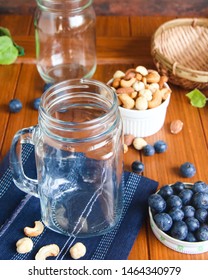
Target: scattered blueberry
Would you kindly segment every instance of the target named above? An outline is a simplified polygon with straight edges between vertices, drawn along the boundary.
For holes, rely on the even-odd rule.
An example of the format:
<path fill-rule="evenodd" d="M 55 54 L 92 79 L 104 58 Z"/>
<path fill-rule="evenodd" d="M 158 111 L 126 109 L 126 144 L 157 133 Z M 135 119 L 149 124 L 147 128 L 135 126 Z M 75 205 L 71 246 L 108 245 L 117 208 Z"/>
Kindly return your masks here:
<path fill-rule="evenodd" d="M 36 98 L 35 100 L 34 98 L 33 104 L 33 108 L 36 110 L 40 109 L 39 108 L 40 102 L 40 98 Z"/>
<path fill-rule="evenodd" d="M 194 217 L 195 213 L 195 208 L 191 205 L 187 205 L 183 207 L 182 208 L 182 209 L 184 213 L 184 218 Z"/>
<path fill-rule="evenodd" d="M 173 208 L 174 207 L 181 208 L 182 206 L 182 200 L 176 195 L 172 195 L 168 197 L 166 202 L 169 209 Z"/>
<path fill-rule="evenodd" d="M 145 145 L 147 146 L 144 146 L 143 150 L 143 154 L 146 156 L 151 156 L 155 154 L 155 150 L 153 146 L 149 144 Z"/>
<path fill-rule="evenodd" d="M 18 99 L 13 99 L 11 100 L 10 100 L 9 104 L 9 108 L 10 112 L 16 113 L 20 111 L 22 108 L 22 104 L 20 100 Z"/>
<path fill-rule="evenodd" d="M 51 83 L 46 83 L 45 85 L 44 83 L 43 92 L 44 92 L 54 84 Z"/>
<path fill-rule="evenodd" d="M 206 193 L 205 193 L 198 192 L 194 194 L 193 197 L 192 201 L 193 205 L 196 209 L 201 208 L 203 208 L 208 209 L 208 194 Z"/>
<path fill-rule="evenodd" d="M 192 188 L 194 192 L 199 192 L 208 193 L 208 186 L 205 182 L 201 181 L 198 181 L 194 183 Z"/>
<path fill-rule="evenodd" d="M 178 221 L 183 220 L 184 216 L 184 212 L 179 208 L 175 207 L 171 209 L 170 210 L 168 213 L 171 217 L 173 221 Z"/>
<path fill-rule="evenodd" d="M 166 203 L 164 199 L 158 194 L 153 194 L 151 195 L 150 195 L 148 199 L 148 203 L 151 209 L 152 210 L 156 213 L 159 213 L 164 211 L 166 207 Z"/>
<path fill-rule="evenodd" d="M 158 194 L 159 194 L 165 199 L 166 199 L 171 195 L 173 194 L 173 190 L 171 186 L 170 185 L 166 185 L 162 187 L 161 188 L 158 192 Z"/>
<path fill-rule="evenodd" d="M 166 151 L 167 149 L 167 145 L 163 140 L 159 140 L 154 143 L 154 148 L 156 153 L 162 153 Z"/>
<path fill-rule="evenodd" d="M 166 213 L 159 213 L 154 216 L 154 220 L 156 224 L 158 227 L 159 228 L 163 231 L 165 231 L 163 232 L 169 231 L 172 226 L 173 222 L 171 216 Z"/>
<path fill-rule="evenodd" d="M 192 163 L 188 162 L 183 163 L 180 167 L 180 172 L 182 176 L 186 178 L 190 178 L 194 176 L 196 172 L 196 168 L 195 167 Z"/>
<path fill-rule="evenodd" d="M 187 188 L 188 189 L 184 189 L 177 195 L 181 198 L 183 205 L 187 205 L 190 204 L 193 194 L 193 191 L 192 190 Z"/>
<path fill-rule="evenodd" d="M 185 184 L 179 181 L 177 182 L 176 182 L 171 186 L 176 194 L 180 193 L 185 187 Z"/>
<path fill-rule="evenodd" d="M 200 227 L 196 232 L 196 236 L 199 241 L 204 241 L 208 240 L 208 225 L 205 225 L 205 224 L 201 226 Z"/>
<path fill-rule="evenodd" d="M 196 231 L 200 226 L 200 225 L 199 221 L 195 218 L 194 217 L 190 217 L 186 219 L 185 222 L 187 226 L 189 231 L 192 232 Z"/>
<path fill-rule="evenodd" d="M 204 208 L 198 208 L 200 209 L 196 209 L 195 214 L 196 220 L 197 218 L 199 222 L 204 223 L 207 221 L 208 221 L 207 218 L 208 220 L 208 213 L 206 209 Z"/>
<path fill-rule="evenodd" d="M 138 161 L 134 161 L 131 166 L 133 172 L 143 172 L 144 168 L 144 164 L 141 162 L 137 160 Z"/>
<path fill-rule="evenodd" d="M 185 240 L 187 236 L 188 232 L 188 228 L 185 222 L 183 221 L 177 221 L 175 222 L 174 222 L 170 233 L 172 237 L 180 240 Z"/>

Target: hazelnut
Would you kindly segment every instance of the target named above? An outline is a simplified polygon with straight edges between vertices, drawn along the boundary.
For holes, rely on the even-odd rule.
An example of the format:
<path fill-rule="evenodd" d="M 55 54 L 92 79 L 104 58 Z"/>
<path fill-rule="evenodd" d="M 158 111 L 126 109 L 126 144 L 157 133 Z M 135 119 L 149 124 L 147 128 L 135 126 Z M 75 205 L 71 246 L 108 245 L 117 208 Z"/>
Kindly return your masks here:
<path fill-rule="evenodd" d="M 182 130 L 183 126 L 183 122 L 180 120 L 175 120 L 171 122 L 170 126 L 170 130 L 172 134 L 177 134 Z"/>
<path fill-rule="evenodd" d="M 147 143 L 143 138 L 137 137 L 136 137 L 133 142 L 133 145 L 136 150 L 142 150 L 144 146 L 145 147 L 147 144 Z"/>

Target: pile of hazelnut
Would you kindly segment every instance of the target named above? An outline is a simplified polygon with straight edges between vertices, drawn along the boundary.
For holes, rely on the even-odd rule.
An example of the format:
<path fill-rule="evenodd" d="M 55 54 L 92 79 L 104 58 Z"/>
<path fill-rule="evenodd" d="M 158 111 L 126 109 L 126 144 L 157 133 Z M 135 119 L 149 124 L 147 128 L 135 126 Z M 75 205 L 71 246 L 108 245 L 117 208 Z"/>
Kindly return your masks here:
<path fill-rule="evenodd" d="M 115 91 L 118 97 L 118 101 L 120 106 L 127 109 L 145 110 L 154 108 L 160 105 L 163 101 L 167 99 L 171 92 L 170 88 L 168 87 L 166 83 L 168 80 L 167 76 L 162 76 L 155 70 L 149 70 L 142 66 L 137 66 L 136 68 L 132 68 L 128 69 L 125 73 L 119 70 L 114 73 L 113 78 L 110 85 Z"/>

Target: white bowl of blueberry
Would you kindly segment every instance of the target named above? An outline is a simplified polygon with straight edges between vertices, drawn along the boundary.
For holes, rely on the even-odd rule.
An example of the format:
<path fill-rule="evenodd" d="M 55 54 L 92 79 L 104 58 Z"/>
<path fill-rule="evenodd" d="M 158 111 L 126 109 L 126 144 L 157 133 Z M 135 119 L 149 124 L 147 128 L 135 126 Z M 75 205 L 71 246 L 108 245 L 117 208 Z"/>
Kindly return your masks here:
<path fill-rule="evenodd" d="M 166 185 L 162 187 L 154 194 L 150 195 L 148 202 L 149 206 L 150 226 L 157 239 L 169 248 L 182 253 L 191 254 L 196 254 L 203 253 L 208 251 L 208 185 L 202 181 L 198 181 L 192 184 L 188 183 L 177 182 L 171 185 Z"/>

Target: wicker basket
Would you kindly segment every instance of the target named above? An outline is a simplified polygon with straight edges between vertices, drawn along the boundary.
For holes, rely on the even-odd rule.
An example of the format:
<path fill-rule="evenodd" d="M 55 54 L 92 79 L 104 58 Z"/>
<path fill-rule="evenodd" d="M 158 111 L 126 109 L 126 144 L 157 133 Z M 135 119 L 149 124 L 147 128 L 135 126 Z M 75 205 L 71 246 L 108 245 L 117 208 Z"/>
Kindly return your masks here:
<path fill-rule="evenodd" d="M 151 52 L 155 64 L 160 74 L 168 75 L 169 79 L 169 82 L 187 89 L 195 89 L 193 88 L 203 89 L 208 88 L 208 19 L 204 18 L 193 19 L 189 18 L 182 18 L 169 21 L 160 26 L 153 35 L 151 45 Z"/>

